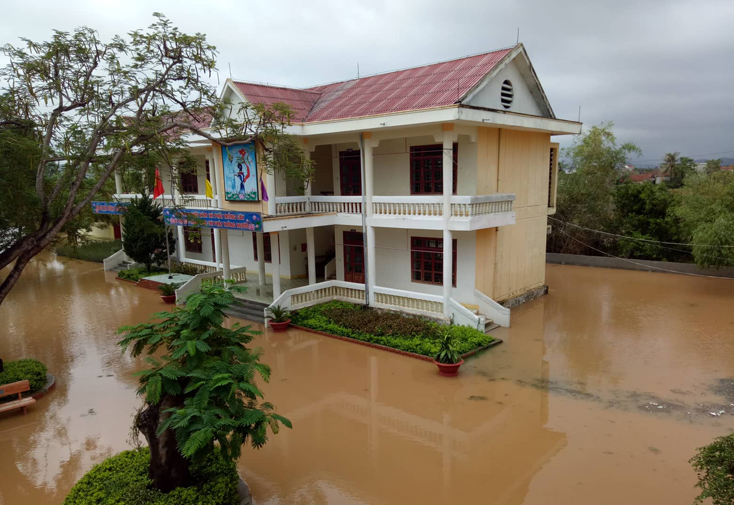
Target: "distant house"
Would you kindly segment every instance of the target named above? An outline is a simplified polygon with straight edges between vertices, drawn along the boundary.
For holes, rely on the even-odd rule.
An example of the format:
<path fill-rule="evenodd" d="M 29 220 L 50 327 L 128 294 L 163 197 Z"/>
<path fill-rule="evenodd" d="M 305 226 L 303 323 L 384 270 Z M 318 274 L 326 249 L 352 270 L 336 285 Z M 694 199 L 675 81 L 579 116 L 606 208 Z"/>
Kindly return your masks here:
<path fill-rule="evenodd" d="M 656 184 L 657 172 L 653 171 L 646 172 L 637 174 L 631 174 L 628 176 L 631 181 L 637 183 L 650 182 Z"/>
<path fill-rule="evenodd" d="M 734 165 L 729 165 L 727 166 L 723 166 L 722 165 L 721 170 L 726 171 L 734 171 Z"/>

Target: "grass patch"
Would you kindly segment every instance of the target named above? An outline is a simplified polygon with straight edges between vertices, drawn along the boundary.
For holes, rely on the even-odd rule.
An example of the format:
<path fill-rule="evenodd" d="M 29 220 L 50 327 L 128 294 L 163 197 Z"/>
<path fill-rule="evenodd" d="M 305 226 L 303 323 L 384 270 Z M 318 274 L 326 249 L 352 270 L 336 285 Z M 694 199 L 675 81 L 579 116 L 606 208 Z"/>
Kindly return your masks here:
<path fill-rule="evenodd" d="M 122 249 L 122 245 L 120 240 L 115 240 L 111 241 L 90 241 L 75 247 L 69 243 L 58 246 L 55 249 L 57 255 L 81 260 L 101 263 L 108 257 Z"/>
<path fill-rule="evenodd" d="M 311 307 L 304 308 L 294 312 L 291 317 L 293 324 L 336 335 L 385 346 L 434 358 L 440 349 L 440 336 L 443 325 L 420 317 L 372 309 L 364 309 L 360 306 L 344 302 L 335 301 Z M 449 330 L 454 340 L 456 350 L 462 354 L 487 345 L 495 339 L 471 327 L 453 325 Z"/>
<path fill-rule="evenodd" d="M 136 450 L 126 451 L 109 458 L 92 468 L 71 490 L 63 502 L 64 505 L 235 505 L 239 502 L 236 489 L 239 478 L 234 463 L 225 461 L 216 450 L 200 464 L 193 464 L 191 470 L 196 485 L 184 488 L 177 488 L 168 493 L 163 493 L 153 487 L 148 475 L 150 457 L 149 448 L 141 448 Z"/>
<path fill-rule="evenodd" d="M 140 279 L 162 273 L 167 273 L 167 270 L 155 267 L 152 267 L 150 273 L 144 265 L 140 267 L 132 268 L 126 270 L 122 270 L 118 272 L 118 277 L 122 279 L 129 280 L 137 283 Z"/>

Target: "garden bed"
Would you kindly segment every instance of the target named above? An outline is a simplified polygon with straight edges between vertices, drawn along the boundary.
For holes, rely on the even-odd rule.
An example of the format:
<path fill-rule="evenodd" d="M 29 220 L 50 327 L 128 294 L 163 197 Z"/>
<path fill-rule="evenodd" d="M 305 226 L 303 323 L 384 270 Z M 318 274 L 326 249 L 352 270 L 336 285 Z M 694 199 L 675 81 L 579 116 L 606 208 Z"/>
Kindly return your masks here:
<path fill-rule="evenodd" d="M 30 391 L 24 393 L 24 396 L 33 396 L 42 391 L 44 391 L 53 387 L 53 380 L 49 386 L 49 379 L 46 366 L 42 363 L 33 359 L 20 359 L 20 360 L 4 362 L 4 371 L 0 373 L 0 385 L 8 384 L 25 380 L 29 380 Z M 14 397 L 8 396 L 0 399 L 0 403 L 17 399 Z"/>
<path fill-rule="evenodd" d="M 199 464 L 192 465 L 193 486 L 182 488 L 176 488 L 168 493 L 164 493 L 154 488 L 148 475 L 150 456 L 148 448 L 141 448 L 135 450 L 125 451 L 106 460 L 92 468 L 72 489 L 64 501 L 64 505 L 110 505 L 123 503 L 131 505 L 237 505 L 240 501 L 237 488 L 240 480 L 234 463 L 226 462 L 216 451 Z"/>
<path fill-rule="evenodd" d="M 157 274 L 166 274 L 167 270 L 156 267 L 152 267 L 149 273 L 146 267 L 142 266 L 119 271 L 117 277 L 118 279 L 127 281 L 137 283 L 143 278 L 153 276 Z"/>
<path fill-rule="evenodd" d="M 76 247 L 68 243 L 59 246 L 55 248 L 57 255 L 86 261 L 101 263 L 107 258 L 122 249 L 122 245 L 120 240 L 115 240 L 111 241 L 91 241 L 81 244 Z"/>
<path fill-rule="evenodd" d="M 365 309 L 360 306 L 344 302 L 336 301 L 301 309 L 292 314 L 292 325 L 298 328 L 357 342 L 394 352 L 432 361 L 439 349 L 439 337 L 444 325 L 424 318 L 374 309 Z M 463 356 L 471 355 L 482 349 L 494 345 L 500 341 L 473 328 L 453 325 L 448 328 L 452 334 L 457 352 Z"/>

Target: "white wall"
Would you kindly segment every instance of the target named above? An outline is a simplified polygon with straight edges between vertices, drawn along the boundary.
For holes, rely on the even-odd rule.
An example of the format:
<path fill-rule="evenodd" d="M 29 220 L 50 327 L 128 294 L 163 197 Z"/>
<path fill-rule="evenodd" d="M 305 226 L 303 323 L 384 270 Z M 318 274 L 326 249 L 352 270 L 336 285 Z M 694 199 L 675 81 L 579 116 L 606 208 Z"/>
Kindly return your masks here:
<path fill-rule="evenodd" d="M 415 146 L 442 144 L 432 136 L 417 136 L 383 140 L 373 151 L 374 175 L 374 195 L 381 196 L 410 196 L 410 147 Z M 458 146 L 457 195 L 476 196 L 476 183 L 477 149 L 476 143 L 472 143 L 468 135 L 459 135 Z M 332 151 L 333 187 L 336 195 L 340 195 L 339 152 L 350 149 L 359 150 L 358 142 L 337 144 Z"/>
<path fill-rule="evenodd" d="M 207 158 L 203 155 L 195 155 L 195 157 L 197 164 L 198 194 L 205 195 L 206 167 L 205 163 Z M 164 188 L 166 194 L 171 194 L 171 171 L 170 167 L 160 167 L 159 171 Z M 180 196 L 178 188 L 176 193 Z M 209 170 L 213 170 L 212 166 Z"/>
<path fill-rule="evenodd" d="M 443 294 L 443 286 L 413 282 L 411 278 L 411 265 L 410 240 L 412 236 L 442 238 L 442 231 L 434 231 L 376 228 L 375 236 L 376 286 L 439 295 Z M 462 303 L 474 303 L 475 275 L 475 259 L 476 249 L 475 232 L 454 232 L 453 236 L 457 241 L 457 287 L 452 289 L 452 297 Z M 343 231 L 361 231 L 361 229 L 342 226 L 335 226 L 337 280 L 344 280 Z"/>
<path fill-rule="evenodd" d="M 507 110 L 537 116 L 550 117 L 544 104 L 539 97 L 532 94 L 531 87 L 536 90 L 536 95 L 539 94 L 536 84 L 526 78 L 529 72 L 529 67 L 522 61 L 521 57 L 517 57 L 494 76 L 468 101 L 469 105 L 484 107 L 501 110 Z M 500 92 L 502 84 L 507 79 L 512 82 L 514 94 L 512 105 L 509 109 L 505 109 L 500 100 Z"/>

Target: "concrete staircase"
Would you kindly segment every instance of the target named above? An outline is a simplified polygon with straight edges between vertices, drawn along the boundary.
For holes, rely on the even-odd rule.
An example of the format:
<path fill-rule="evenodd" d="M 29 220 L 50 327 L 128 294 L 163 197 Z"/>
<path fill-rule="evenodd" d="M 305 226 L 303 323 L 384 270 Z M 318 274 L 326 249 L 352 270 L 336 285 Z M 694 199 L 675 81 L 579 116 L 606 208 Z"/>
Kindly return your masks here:
<path fill-rule="evenodd" d="M 270 305 L 267 303 L 241 299 L 237 299 L 234 304 L 225 311 L 228 315 L 248 320 L 250 321 L 263 323 L 265 322 L 264 313 L 264 309 Z"/>
<path fill-rule="evenodd" d="M 134 266 L 135 264 L 136 263 L 131 260 L 127 260 L 118 264 L 118 265 L 111 269 L 111 271 L 118 272 L 122 270 L 126 270 Z"/>

